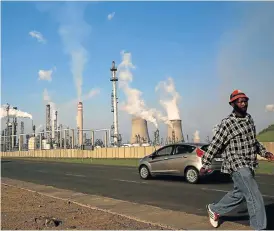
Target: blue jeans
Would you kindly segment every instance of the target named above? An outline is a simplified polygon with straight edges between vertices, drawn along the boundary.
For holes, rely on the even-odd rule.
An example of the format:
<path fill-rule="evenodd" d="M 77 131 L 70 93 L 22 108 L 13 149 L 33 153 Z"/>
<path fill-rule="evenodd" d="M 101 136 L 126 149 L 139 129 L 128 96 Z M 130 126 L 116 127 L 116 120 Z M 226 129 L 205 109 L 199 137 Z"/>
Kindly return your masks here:
<path fill-rule="evenodd" d="M 217 204 L 211 204 L 210 209 L 214 212 L 218 213 L 219 215 L 223 215 L 231 211 L 239 205 L 245 198 L 247 205 L 248 211 L 250 218 L 250 226 L 256 230 L 266 229 L 267 225 L 267 221 L 265 208 L 263 198 L 260 192 L 257 184 L 254 178 L 253 172 L 248 168 L 241 168 L 237 171 L 232 173 L 232 179 L 234 183 L 234 189 L 226 194 Z"/>

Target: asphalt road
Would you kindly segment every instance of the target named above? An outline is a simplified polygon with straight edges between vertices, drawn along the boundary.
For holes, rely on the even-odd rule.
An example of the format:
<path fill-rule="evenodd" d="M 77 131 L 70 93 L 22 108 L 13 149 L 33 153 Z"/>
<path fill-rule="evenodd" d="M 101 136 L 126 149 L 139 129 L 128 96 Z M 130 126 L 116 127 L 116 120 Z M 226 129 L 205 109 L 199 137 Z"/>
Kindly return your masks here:
<path fill-rule="evenodd" d="M 136 168 L 130 167 L 112 166 L 108 166 L 85 164 L 72 164 L 68 163 L 35 161 L 10 159 L 6 159 L 2 161 L 1 176 L 30 182 L 40 184 L 53 186 L 59 188 L 67 189 L 89 194 L 95 194 L 112 198 L 145 204 L 161 207 L 161 208 L 182 211 L 193 214 L 206 216 L 205 204 L 209 203 L 216 202 L 229 190 L 232 189 L 232 183 L 218 180 L 209 180 L 196 185 L 186 183 L 183 178 L 177 177 L 159 177 L 152 180 L 145 181 L 140 179 Z M 274 214 L 274 176 L 268 175 L 258 175 L 256 176 L 259 187 L 263 195 L 268 216 L 268 229 L 274 229 L 274 221 L 270 219 L 270 213 Z M 224 218 L 226 220 L 233 221 L 248 225 L 248 216 L 245 204 L 244 203 Z"/>

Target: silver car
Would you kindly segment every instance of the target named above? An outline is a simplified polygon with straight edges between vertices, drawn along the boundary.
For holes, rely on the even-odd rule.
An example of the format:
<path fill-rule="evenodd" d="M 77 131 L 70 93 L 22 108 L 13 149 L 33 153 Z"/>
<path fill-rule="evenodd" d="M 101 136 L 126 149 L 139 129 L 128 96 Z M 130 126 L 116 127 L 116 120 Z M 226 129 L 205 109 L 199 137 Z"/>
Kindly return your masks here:
<path fill-rule="evenodd" d="M 148 179 L 156 175 L 178 175 L 185 176 L 186 181 L 190 183 L 194 184 L 198 182 L 200 178 L 199 172 L 202 166 L 201 159 L 202 156 L 207 149 L 209 145 L 208 143 L 187 143 L 183 142 L 183 143 L 170 144 L 160 148 L 151 154 L 140 159 L 138 167 L 139 174 L 142 179 Z M 217 172 L 218 173 L 220 172 L 223 159 L 221 158 L 221 154 L 217 154 L 214 158 L 210 169 L 206 175 L 210 175 Z"/>

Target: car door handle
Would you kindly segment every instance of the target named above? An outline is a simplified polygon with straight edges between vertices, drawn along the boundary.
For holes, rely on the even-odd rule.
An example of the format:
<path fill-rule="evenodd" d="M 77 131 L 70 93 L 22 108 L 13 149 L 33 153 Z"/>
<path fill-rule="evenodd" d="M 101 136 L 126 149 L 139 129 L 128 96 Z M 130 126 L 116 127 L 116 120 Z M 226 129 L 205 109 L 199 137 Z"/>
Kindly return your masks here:
<path fill-rule="evenodd" d="M 187 158 L 187 156 L 185 155 L 183 155 L 183 158 Z"/>
<path fill-rule="evenodd" d="M 166 160 L 169 158 L 167 157 L 165 158 L 163 159 Z"/>

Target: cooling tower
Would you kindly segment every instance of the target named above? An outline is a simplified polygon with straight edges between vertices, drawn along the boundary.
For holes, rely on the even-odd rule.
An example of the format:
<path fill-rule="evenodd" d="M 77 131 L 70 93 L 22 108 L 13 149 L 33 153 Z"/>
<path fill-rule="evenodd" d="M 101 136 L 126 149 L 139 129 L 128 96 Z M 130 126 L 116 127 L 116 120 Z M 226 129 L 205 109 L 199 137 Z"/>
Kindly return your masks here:
<path fill-rule="evenodd" d="M 79 146 L 82 146 L 83 144 L 83 103 L 81 102 L 79 102 L 78 105 L 77 121 L 77 126 L 79 130 L 79 138 L 78 142 Z"/>
<path fill-rule="evenodd" d="M 146 120 L 139 117 L 132 117 L 132 127 L 131 140 L 131 144 L 142 143 L 147 143 L 150 141 L 148 131 L 147 125 L 147 121 Z"/>
<path fill-rule="evenodd" d="M 171 143 L 177 142 L 184 141 L 184 139 L 182 129 L 181 120 L 170 120 L 170 121 L 173 126 L 173 128 L 170 126 L 168 126 L 168 141 L 173 142 Z"/>

